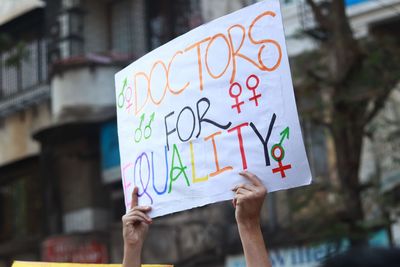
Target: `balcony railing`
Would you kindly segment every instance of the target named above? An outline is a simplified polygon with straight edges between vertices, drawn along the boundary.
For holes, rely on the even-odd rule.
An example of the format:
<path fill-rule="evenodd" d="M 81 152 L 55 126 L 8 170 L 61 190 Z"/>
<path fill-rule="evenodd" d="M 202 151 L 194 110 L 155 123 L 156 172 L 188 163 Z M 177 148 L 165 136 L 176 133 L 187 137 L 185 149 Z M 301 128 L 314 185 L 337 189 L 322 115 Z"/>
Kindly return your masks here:
<path fill-rule="evenodd" d="M 22 49 L 23 51 L 23 56 L 16 62 L 9 63 L 9 59 L 16 53 L 17 48 L 13 48 L 7 51 L 0 52 L 0 118 L 33 104 L 37 103 L 50 96 L 50 89 L 48 80 L 47 48 L 45 39 L 37 39 L 32 41 L 25 43 Z"/>

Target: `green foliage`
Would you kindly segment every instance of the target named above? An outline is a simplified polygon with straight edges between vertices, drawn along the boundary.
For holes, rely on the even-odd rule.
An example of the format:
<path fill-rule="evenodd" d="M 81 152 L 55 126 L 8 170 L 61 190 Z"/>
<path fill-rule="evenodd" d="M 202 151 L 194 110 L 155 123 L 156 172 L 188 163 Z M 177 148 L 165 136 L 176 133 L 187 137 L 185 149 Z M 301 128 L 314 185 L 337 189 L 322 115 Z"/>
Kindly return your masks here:
<path fill-rule="evenodd" d="M 29 51 L 27 50 L 25 42 L 21 41 L 15 42 L 9 35 L 5 34 L 1 33 L 3 34 L 0 34 L 0 53 L 2 53 L 6 51 L 11 51 L 11 54 L 5 59 L 5 63 L 7 67 L 11 67 L 19 65 L 23 60 L 27 60 L 29 57 Z"/>

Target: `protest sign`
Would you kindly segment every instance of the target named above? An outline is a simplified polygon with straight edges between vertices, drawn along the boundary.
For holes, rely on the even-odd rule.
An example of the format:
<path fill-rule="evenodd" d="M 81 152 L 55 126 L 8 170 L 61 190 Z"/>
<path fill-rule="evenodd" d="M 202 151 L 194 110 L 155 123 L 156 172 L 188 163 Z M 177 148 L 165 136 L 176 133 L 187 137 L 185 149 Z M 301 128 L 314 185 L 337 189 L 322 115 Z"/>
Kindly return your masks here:
<path fill-rule="evenodd" d="M 120 264 L 90 264 L 70 263 L 65 263 L 45 262 L 40 262 L 20 261 L 14 261 L 12 267 L 122 267 L 122 265 Z M 169 265 L 149 264 L 143 264 L 140 266 L 145 267 L 173 267 L 173 265 Z"/>
<path fill-rule="evenodd" d="M 242 170 L 249 170 L 261 178 L 269 192 L 309 184 L 311 176 L 300 129 L 286 49 L 279 0 L 269 0 L 255 4 L 201 26 L 156 49 L 133 63 L 115 75 L 117 114 L 122 179 L 127 210 L 129 209 L 134 185 L 139 188 L 139 205 L 152 205 L 151 217 L 158 216 L 232 198 L 234 185 L 245 181 L 237 173 Z"/>

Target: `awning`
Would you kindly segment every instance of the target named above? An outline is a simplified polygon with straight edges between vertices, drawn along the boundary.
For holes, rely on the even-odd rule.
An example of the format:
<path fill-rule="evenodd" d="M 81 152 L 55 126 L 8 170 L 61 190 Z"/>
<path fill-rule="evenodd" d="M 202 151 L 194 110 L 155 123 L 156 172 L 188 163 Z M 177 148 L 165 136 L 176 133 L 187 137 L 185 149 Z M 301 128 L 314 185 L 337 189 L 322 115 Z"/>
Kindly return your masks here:
<path fill-rule="evenodd" d="M 28 12 L 37 8 L 42 8 L 46 5 L 45 4 L 42 0 L 1 0 L 0 3 L 0 25 L 2 25 L 10 21 L 15 18 L 20 16 Z"/>

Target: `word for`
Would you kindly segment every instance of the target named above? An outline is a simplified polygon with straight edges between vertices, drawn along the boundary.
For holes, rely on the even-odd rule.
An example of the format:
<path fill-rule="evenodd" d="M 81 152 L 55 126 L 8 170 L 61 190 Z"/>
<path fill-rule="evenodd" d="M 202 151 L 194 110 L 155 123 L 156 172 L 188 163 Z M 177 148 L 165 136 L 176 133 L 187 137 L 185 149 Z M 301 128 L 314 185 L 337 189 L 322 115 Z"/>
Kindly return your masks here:
<path fill-rule="evenodd" d="M 268 143 L 276 118 L 274 113 L 268 127 L 268 131 L 264 139 L 253 122 L 247 122 L 231 127 L 224 132 L 218 131 L 208 136 L 204 137 L 205 142 L 210 141 L 212 146 L 213 158 L 215 166 L 211 172 L 204 176 L 198 177 L 196 173 L 195 158 L 195 149 L 192 141 L 189 141 L 190 160 L 184 161 L 182 158 L 182 154 L 174 143 L 170 152 L 166 144 L 164 147 L 165 175 L 159 175 L 160 168 L 154 169 L 154 151 L 140 153 L 137 157 L 134 163 L 130 163 L 124 166 L 122 175 L 124 182 L 124 191 L 129 193 L 128 188 L 133 184 L 139 187 L 139 197 L 146 196 L 152 205 L 154 194 L 161 195 L 167 193 L 171 193 L 173 187 L 173 183 L 183 178 L 184 183 L 189 187 L 193 183 L 202 182 L 207 181 L 209 177 L 215 177 L 227 171 L 233 170 L 233 166 L 221 166 L 219 161 L 217 145 L 218 137 L 223 134 L 227 134 L 236 133 L 238 148 L 242 163 L 242 169 L 247 170 L 247 159 L 244 147 L 242 132 L 249 126 L 257 136 L 264 148 L 264 152 L 266 166 L 270 166 L 270 161 L 268 151 Z M 191 168 L 191 183 L 187 172 L 188 167 L 184 162 L 190 162 Z M 162 188 L 157 188 L 159 178 L 164 180 Z M 174 133 L 177 128 L 173 130 L 166 129 L 170 134 Z M 155 166 L 162 166 L 158 162 Z M 152 189 L 149 187 L 152 180 Z M 183 110 L 189 110 L 186 106 Z M 207 121 L 203 117 L 203 122 Z"/>
<path fill-rule="evenodd" d="M 258 76 L 257 76 L 253 74 L 247 78 L 246 82 L 246 86 L 248 90 L 252 91 L 253 95 L 253 96 L 249 98 L 249 101 L 254 101 L 256 107 L 257 106 L 259 105 L 258 100 L 262 95 L 256 93 L 256 88 L 257 90 L 260 81 Z M 242 93 L 242 86 L 237 82 L 231 84 L 229 91 L 229 95 L 234 99 L 235 104 L 231 106 L 232 110 L 236 108 L 238 113 L 241 113 L 241 108 L 240 106 L 244 104 L 244 101 L 240 101 L 239 98 Z M 233 89 L 236 87 L 238 89 L 237 93 L 234 93 Z M 251 80 L 255 81 L 254 85 L 252 85 L 251 86 L 252 82 Z"/>
<path fill-rule="evenodd" d="M 182 82 L 182 86 L 178 88 L 172 86 L 175 77 L 171 73 L 180 73 L 176 70 L 180 68 L 179 61 L 184 62 L 190 62 L 187 57 L 196 57 L 197 66 L 191 65 L 188 67 L 197 67 L 199 89 L 201 92 L 204 88 L 204 67 L 209 78 L 218 79 L 223 76 L 230 66 L 230 84 L 232 84 L 235 79 L 237 71 L 237 60 L 240 59 L 254 66 L 261 71 L 271 72 L 277 69 L 280 65 L 282 57 L 281 45 L 275 40 L 267 38 L 255 38 L 253 32 L 253 28 L 258 28 L 262 26 L 258 24 L 261 19 L 274 19 L 276 15 L 273 11 L 266 11 L 254 18 L 247 30 L 242 24 L 235 24 L 229 27 L 225 33 L 219 33 L 205 38 L 188 46 L 182 50 L 177 50 L 167 63 L 162 60 L 157 60 L 153 63 L 149 72 L 139 71 L 133 74 L 134 111 L 135 115 L 139 114 L 149 101 L 156 106 L 160 105 L 168 92 L 174 95 L 178 95 L 185 91 L 193 81 L 189 80 Z M 209 53 L 211 47 L 215 46 L 216 40 L 220 40 L 224 45 L 219 45 L 218 50 L 221 55 L 225 50 L 227 55 L 224 69 L 218 73 L 213 68 Z M 241 52 L 241 48 L 247 39 L 252 45 L 256 45 L 258 50 L 258 60 L 256 61 Z M 263 52 L 268 45 L 268 49 L 275 49 L 278 55 L 276 61 L 271 66 L 267 66 L 263 59 Z M 119 95 L 118 105 L 128 98 L 124 93 L 125 84 Z M 156 80 L 166 81 L 161 86 L 154 82 Z M 254 93 L 254 100 L 257 106 L 257 101 L 258 95 Z M 241 34 L 232 34 L 233 31 L 240 31 Z M 233 36 L 239 36 L 240 40 L 234 40 Z M 159 97 L 155 97 L 155 91 L 156 93 Z M 178 79 L 183 79 L 180 75 Z M 139 82 L 143 86 L 138 86 Z M 248 86 L 248 88 L 253 88 L 253 86 Z"/>
<path fill-rule="evenodd" d="M 140 118 L 141 119 L 139 125 L 135 130 L 134 137 L 135 142 L 137 143 L 141 141 L 143 135 L 144 139 L 148 139 L 151 137 L 152 133 L 151 123 L 154 121 L 155 113 L 154 111 L 150 116 L 150 119 L 148 123 L 144 128 L 144 130 L 142 130 L 142 125 L 145 118 L 145 114 L 143 113 Z"/>
<path fill-rule="evenodd" d="M 190 106 L 185 106 L 178 114 L 176 120 L 175 127 L 170 129 L 167 120 L 171 118 L 176 113 L 173 111 L 166 115 L 164 119 L 165 128 L 166 144 L 168 151 L 169 149 L 169 136 L 176 132 L 178 137 L 180 141 L 185 142 L 189 140 L 193 137 L 196 126 L 196 121 L 197 119 L 198 131 L 195 138 L 197 138 L 200 136 L 202 128 L 202 123 L 209 123 L 221 129 L 227 130 L 232 124 L 231 121 L 224 125 L 216 122 L 210 119 L 206 118 L 206 115 L 209 109 L 211 104 L 208 98 L 204 97 L 197 101 L 196 106 L 196 114 Z M 189 133 L 183 133 L 180 126 L 181 124 L 181 115 L 186 112 L 190 114 L 192 119 L 191 124 L 192 126 Z M 203 108 L 200 107 L 203 106 Z"/>

